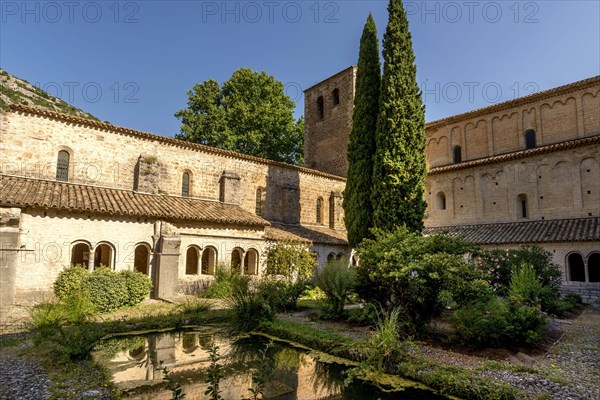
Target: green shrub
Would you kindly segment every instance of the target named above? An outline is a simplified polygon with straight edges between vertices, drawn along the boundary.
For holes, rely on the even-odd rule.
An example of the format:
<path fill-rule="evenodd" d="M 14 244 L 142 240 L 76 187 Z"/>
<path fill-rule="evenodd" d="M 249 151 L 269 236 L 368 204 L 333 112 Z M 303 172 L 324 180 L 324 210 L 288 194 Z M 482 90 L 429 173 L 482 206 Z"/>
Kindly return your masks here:
<path fill-rule="evenodd" d="M 459 339 L 468 345 L 481 346 L 487 345 L 495 347 L 506 345 L 518 345 L 522 344 L 533 345 L 542 338 L 547 326 L 547 319 L 538 307 L 526 305 L 515 299 L 508 299 L 494 296 L 485 300 L 473 302 L 458 309 L 451 318 L 451 322 Z"/>
<path fill-rule="evenodd" d="M 512 272 L 511 281 L 508 292 L 508 295 L 515 298 L 519 301 L 531 306 L 539 305 L 541 300 L 541 296 L 543 289 L 542 283 L 538 278 L 533 268 L 527 265 L 517 268 Z"/>
<path fill-rule="evenodd" d="M 348 261 L 343 259 L 326 263 L 321 269 L 317 269 L 313 278 L 314 284 L 324 292 L 326 296 L 327 311 L 333 318 L 341 318 L 344 314 L 344 307 L 347 299 L 356 284 L 356 271 L 354 267 L 348 265 Z"/>
<path fill-rule="evenodd" d="M 317 264 L 317 262 L 309 251 L 309 246 L 304 243 L 288 240 L 273 243 L 267 248 L 266 257 L 267 273 L 271 275 L 280 275 L 291 281 L 300 280 L 305 280 L 311 277 Z"/>
<path fill-rule="evenodd" d="M 401 313 L 401 309 L 395 309 L 388 313 L 380 312 L 375 332 L 367 341 L 367 365 L 374 367 L 379 371 L 388 371 L 393 370 L 394 365 L 404 358 L 406 354 L 406 342 L 401 340 L 402 333 L 399 327 L 402 325 L 400 319 Z"/>
<path fill-rule="evenodd" d="M 261 293 L 265 301 L 272 307 L 274 311 L 282 311 L 297 309 L 297 302 L 308 286 L 308 282 L 305 280 L 300 280 L 295 282 L 269 277 L 267 277 L 256 284 L 255 290 Z"/>
<path fill-rule="evenodd" d="M 77 293 L 81 290 L 83 282 L 89 274 L 88 270 L 78 263 L 77 265 L 72 265 L 66 268 L 62 271 L 59 274 L 53 285 L 54 294 L 60 299 L 65 299 L 73 294 Z"/>
<path fill-rule="evenodd" d="M 229 299 L 230 305 L 233 312 L 233 330 L 236 332 L 248 332 L 253 330 L 258 327 L 261 323 L 275 320 L 275 311 L 267 299 L 266 293 L 259 290 L 254 291 L 246 290 L 241 290 L 235 292 Z"/>
<path fill-rule="evenodd" d="M 365 301 L 393 308 L 400 308 L 409 321 L 418 331 L 443 309 L 438 299 L 441 292 L 457 286 L 461 277 L 470 276 L 470 271 L 474 269 L 463 257 L 463 252 L 472 247 L 463 240 L 440 235 L 425 237 L 410 233 L 404 228 L 392 233 L 374 232 L 375 240 L 365 239 L 358 248 L 361 264 L 357 271 L 357 292 Z"/>
<path fill-rule="evenodd" d="M 136 271 L 128 270 L 118 272 L 119 278 L 123 280 L 127 289 L 127 299 L 124 305 L 134 306 L 138 304 L 143 300 L 148 297 L 153 286 L 149 278 L 145 275 Z"/>
<path fill-rule="evenodd" d="M 129 296 L 129 292 L 125 281 L 119 273 L 115 272 L 108 268 L 103 267 L 97 269 L 87 276 L 83 283 L 84 287 L 86 287 L 89 293 L 92 302 L 100 312 L 109 312 L 117 309 L 128 303 Z"/>
<path fill-rule="evenodd" d="M 246 275 L 241 275 L 236 271 L 223 264 L 217 266 L 213 283 L 208 287 L 204 293 L 204 296 L 208 298 L 226 298 L 232 296 L 237 291 L 243 291 L 247 289 L 250 279 L 250 277 Z"/>

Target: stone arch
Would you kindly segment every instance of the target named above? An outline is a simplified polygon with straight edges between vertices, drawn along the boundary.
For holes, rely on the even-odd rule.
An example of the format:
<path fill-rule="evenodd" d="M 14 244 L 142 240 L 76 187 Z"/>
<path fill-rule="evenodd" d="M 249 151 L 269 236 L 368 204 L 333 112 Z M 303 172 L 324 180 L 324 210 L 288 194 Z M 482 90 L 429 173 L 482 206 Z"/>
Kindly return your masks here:
<path fill-rule="evenodd" d="M 441 191 L 436 194 L 436 209 L 439 210 L 446 210 L 447 206 L 446 201 L 446 196 L 444 192 L 442 191 Z"/>
<path fill-rule="evenodd" d="M 587 267 L 588 269 L 588 281 L 591 282 L 596 282 L 594 283 L 600 282 L 600 252 L 592 252 L 588 257 Z"/>
<path fill-rule="evenodd" d="M 327 257 L 327 262 L 330 262 L 335 260 L 336 258 L 336 254 L 334 252 L 330 252 Z"/>
<path fill-rule="evenodd" d="M 244 258 L 244 274 L 251 275 L 258 275 L 259 271 L 259 254 L 257 250 L 253 248 L 251 248 L 246 251 Z"/>
<path fill-rule="evenodd" d="M 488 145 L 487 122 L 484 120 L 480 120 L 475 123 L 469 123 L 465 125 L 465 159 L 469 160 L 482 158 L 488 156 Z"/>
<path fill-rule="evenodd" d="M 525 219 L 529 218 L 529 205 L 527 195 L 524 193 L 522 193 L 517 196 L 517 202 L 516 206 L 517 212 L 517 219 Z"/>
<path fill-rule="evenodd" d="M 58 151 L 57 157 L 56 178 L 57 181 L 69 182 L 70 169 L 71 161 L 71 154 L 68 150 L 63 149 Z"/>
<path fill-rule="evenodd" d="M 427 149 L 426 153 L 428 158 L 429 164 L 432 166 L 436 166 L 448 164 L 448 139 L 446 136 L 442 136 L 436 140 L 435 138 L 430 139 L 427 145 Z"/>
<path fill-rule="evenodd" d="M 319 121 L 324 119 L 324 100 L 323 96 L 319 96 L 317 99 L 316 103 L 317 111 L 316 116 L 317 114 L 317 120 L 319 120 Z"/>
<path fill-rule="evenodd" d="M 519 117 L 517 112 L 508 112 L 510 113 L 505 113 L 500 116 L 493 117 L 491 126 L 493 135 L 493 146 L 495 154 L 515 150 L 519 148 L 518 121 Z"/>
<path fill-rule="evenodd" d="M 184 197 L 190 197 L 192 194 L 192 188 L 193 176 L 191 171 L 189 170 L 184 170 L 182 174 L 182 180 L 181 195 Z"/>
<path fill-rule="evenodd" d="M 600 131 L 600 113 L 597 111 L 600 110 L 600 91 L 597 91 L 595 95 L 592 93 L 584 93 L 581 99 L 583 112 L 584 132 L 586 135 L 592 133 L 596 133 Z"/>
<path fill-rule="evenodd" d="M 86 241 L 76 241 L 71 244 L 71 256 L 70 265 L 80 265 L 87 269 L 89 265 L 90 256 L 91 252 L 91 244 Z"/>
<path fill-rule="evenodd" d="M 134 252 L 134 270 L 141 273 L 145 275 L 149 275 L 149 269 L 151 248 L 149 244 L 145 243 L 140 243 L 136 245 Z"/>
<path fill-rule="evenodd" d="M 600 201 L 600 166 L 598 162 L 595 158 L 590 157 L 582 160 L 580 165 L 581 190 L 584 209 L 596 211 L 597 212 Z"/>
<path fill-rule="evenodd" d="M 577 109 L 576 101 L 574 97 L 569 97 L 563 101 L 559 99 L 552 102 L 542 104 L 540 108 L 541 116 L 540 120 L 543 128 L 543 134 L 544 144 L 563 141 L 566 140 L 576 138 L 578 134 Z"/>
<path fill-rule="evenodd" d="M 317 199 L 316 204 L 316 223 L 318 224 L 322 224 L 323 222 L 323 198 L 319 196 Z"/>
<path fill-rule="evenodd" d="M 197 334 L 192 332 L 184 332 L 181 337 L 182 351 L 187 354 L 193 353 L 198 347 Z"/>
<path fill-rule="evenodd" d="M 332 102 L 334 106 L 336 106 L 340 104 L 340 90 L 337 88 L 335 88 L 332 92 Z"/>
<path fill-rule="evenodd" d="M 215 247 L 211 246 L 206 246 L 202 252 L 202 256 L 201 273 L 207 275 L 215 275 L 215 268 L 217 264 L 217 251 Z"/>
<path fill-rule="evenodd" d="M 576 252 L 572 252 L 567 256 L 568 276 L 569 281 L 574 281 L 585 282 L 586 278 L 585 277 L 585 267 L 583 258 L 581 254 Z"/>
<path fill-rule="evenodd" d="M 242 263 L 244 251 L 241 247 L 237 247 L 232 250 L 231 255 L 230 265 L 232 271 L 237 271 L 241 273 L 242 271 Z"/>
<path fill-rule="evenodd" d="M 342 260 L 344 256 L 345 255 L 341 252 L 339 252 L 336 256 L 336 260 Z"/>
<path fill-rule="evenodd" d="M 114 247 L 111 243 L 107 242 L 100 242 L 95 246 L 94 251 L 94 270 L 102 266 L 114 269 L 114 262 L 115 252 Z"/>
<path fill-rule="evenodd" d="M 192 245 L 187 248 L 186 252 L 185 273 L 187 275 L 198 275 L 198 268 L 200 256 L 200 249 L 197 245 Z"/>

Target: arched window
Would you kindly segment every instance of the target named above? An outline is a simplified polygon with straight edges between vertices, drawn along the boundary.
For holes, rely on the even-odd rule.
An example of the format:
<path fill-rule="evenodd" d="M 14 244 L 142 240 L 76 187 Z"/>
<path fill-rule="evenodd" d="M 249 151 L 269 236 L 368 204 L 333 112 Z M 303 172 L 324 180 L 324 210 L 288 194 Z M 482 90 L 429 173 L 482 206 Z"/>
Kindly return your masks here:
<path fill-rule="evenodd" d="M 140 244 L 135 248 L 134 257 L 134 270 L 148 276 L 149 270 L 148 271 L 149 264 L 150 252 L 148 246 L 144 244 Z"/>
<path fill-rule="evenodd" d="M 592 253 L 588 258 L 588 272 L 589 282 L 600 282 L 600 253 Z"/>
<path fill-rule="evenodd" d="M 113 254 L 112 247 L 105 243 L 103 243 L 96 246 L 94 253 L 94 269 L 101 267 L 107 267 L 112 268 L 113 266 L 112 262 Z"/>
<path fill-rule="evenodd" d="M 335 88 L 332 93 L 333 105 L 335 106 L 340 104 L 340 93 L 338 88 Z"/>
<path fill-rule="evenodd" d="M 56 178 L 57 181 L 61 181 L 68 182 L 69 180 L 69 170 L 70 156 L 68 152 L 64 150 L 58 151 Z"/>
<path fill-rule="evenodd" d="M 527 195 L 525 194 L 519 194 L 517 197 L 517 208 L 518 218 L 523 219 L 529 218 L 528 207 Z"/>
<path fill-rule="evenodd" d="M 231 270 L 234 271 L 243 272 L 241 271 L 242 261 L 242 256 L 243 250 L 239 248 L 234 248 L 231 254 Z"/>
<path fill-rule="evenodd" d="M 87 270 L 88 266 L 90 253 L 90 246 L 85 243 L 78 243 L 72 247 L 71 256 L 71 265 L 80 265 Z"/>
<path fill-rule="evenodd" d="M 337 254 L 336 259 L 337 260 L 341 260 L 344 256 L 344 254 L 340 252 L 340 253 Z"/>
<path fill-rule="evenodd" d="M 324 118 L 324 101 L 323 96 L 319 96 L 317 100 L 317 119 L 319 120 L 323 120 Z"/>
<path fill-rule="evenodd" d="M 323 199 L 320 197 L 317 198 L 316 207 L 316 223 L 318 224 L 322 224 L 322 217 Z"/>
<path fill-rule="evenodd" d="M 446 197 L 444 192 L 438 192 L 436 196 L 436 206 L 438 210 L 445 210 L 446 208 Z"/>
<path fill-rule="evenodd" d="M 335 253 L 329 253 L 329 255 L 327 257 L 327 262 L 330 262 L 336 259 L 336 257 Z"/>
<path fill-rule="evenodd" d="M 573 253 L 568 256 L 569 280 L 572 281 L 576 281 L 585 282 L 585 270 L 583 258 L 580 253 Z"/>
<path fill-rule="evenodd" d="M 198 273 L 199 249 L 191 245 L 187 250 L 186 255 L 186 275 L 197 275 Z"/>
<path fill-rule="evenodd" d="M 182 176 L 182 196 L 185 197 L 189 197 L 190 195 L 190 173 L 188 172 L 184 172 Z"/>
<path fill-rule="evenodd" d="M 462 151 L 461 146 L 457 145 L 453 147 L 453 162 L 456 163 L 460 163 L 462 160 Z"/>
<path fill-rule="evenodd" d="M 332 194 L 329 199 L 329 222 L 330 228 L 335 228 L 335 198 L 333 194 Z"/>
<path fill-rule="evenodd" d="M 255 207 L 255 211 L 256 215 L 261 216 L 262 214 L 262 191 L 259 187 L 256 191 Z"/>
<path fill-rule="evenodd" d="M 535 130 L 531 129 L 526 130 L 526 131 L 524 135 L 525 141 L 525 148 L 527 149 L 531 149 L 536 147 L 536 134 Z"/>
<path fill-rule="evenodd" d="M 192 353 L 198 348 L 197 341 L 197 334 L 193 333 L 183 333 L 181 338 L 182 342 L 182 349 L 184 353 L 188 354 Z"/>
<path fill-rule="evenodd" d="M 215 273 L 216 257 L 217 253 L 215 248 L 211 247 L 206 247 L 202 253 L 202 266 L 201 268 L 202 274 L 209 275 L 214 275 Z"/>
<path fill-rule="evenodd" d="M 258 264 L 259 256 L 257 251 L 253 249 L 249 249 L 245 254 L 244 263 L 244 274 L 253 275 L 258 275 Z"/>

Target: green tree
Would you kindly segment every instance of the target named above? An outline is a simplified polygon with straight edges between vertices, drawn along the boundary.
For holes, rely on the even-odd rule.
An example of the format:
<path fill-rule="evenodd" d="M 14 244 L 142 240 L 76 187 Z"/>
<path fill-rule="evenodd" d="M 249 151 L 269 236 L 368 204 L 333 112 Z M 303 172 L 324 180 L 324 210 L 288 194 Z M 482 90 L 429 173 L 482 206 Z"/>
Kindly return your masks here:
<path fill-rule="evenodd" d="M 388 6 L 389 20 L 383 43 L 384 65 L 376 133 L 376 150 L 374 160 L 373 185 L 371 197 L 374 211 L 373 219 L 375 227 L 390 232 L 402 225 L 414 232 L 421 232 L 426 204 L 423 197 L 426 170 L 425 147 L 425 112 L 416 78 L 416 69 L 411 36 L 405 11 L 401 0 L 391 0 Z"/>
<path fill-rule="evenodd" d="M 372 226 L 373 208 L 371 201 L 371 183 L 373 172 L 373 157 L 376 147 L 375 136 L 381 80 L 381 63 L 379 53 L 379 46 L 375 21 L 370 13 L 364 28 L 360 45 L 357 76 L 356 81 L 356 95 L 354 101 L 353 123 L 348 146 L 348 160 L 349 166 L 344 200 L 345 220 L 350 245 L 356 247 L 363 239 L 369 235 L 369 230 Z"/>
<path fill-rule="evenodd" d="M 187 91 L 188 99 L 188 107 L 179 111 L 174 114 L 181 122 L 181 133 L 175 136 L 179 139 L 235 151 L 255 156 L 296 165 L 303 164 L 303 140 L 304 122 L 303 117 L 296 121 L 293 115 L 295 104 L 290 97 L 285 94 L 283 84 L 264 72 L 257 72 L 247 68 L 239 68 L 222 86 L 214 80 L 207 80 Z"/>

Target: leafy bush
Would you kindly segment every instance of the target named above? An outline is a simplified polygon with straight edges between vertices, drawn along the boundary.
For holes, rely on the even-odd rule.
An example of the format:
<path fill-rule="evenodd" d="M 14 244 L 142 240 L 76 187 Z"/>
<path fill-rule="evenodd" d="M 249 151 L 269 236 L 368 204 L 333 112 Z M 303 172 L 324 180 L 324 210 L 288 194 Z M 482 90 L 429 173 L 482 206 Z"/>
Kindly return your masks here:
<path fill-rule="evenodd" d="M 395 309 L 388 314 L 383 312 L 379 314 L 379 319 L 377 324 L 375 333 L 367 340 L 367 352 L 368 356 L 367 363 L 370 367 L 374 367 L 379 371 L 388 371 L 392 370 L 394 365 L 398 363 L 406 354 L 406 342 L 401 340 L 400 321 L 401 310 Z"/>
<path fill-rule="evenodd" d="M 282 275 L 287 279 L 292 281 L 306 279 L 312 276 L 314 270 L 317 265 L 316 261 L 309 251 L 308 247 L 305 243 L 287 240 L 271 244 L 267 249 L 266 254 L 267 273 L 271 275 Z"/>
<path fill-rule="evenodd" d="M 305 280 L 300 280 L 295 282 L 274 278 L 267 277 L 257 284 L 255 289 L 261 293 L 268 304 L 270 304 L 274 311 L 282 311 L 297 309 L 297 302 L 299 298 L 304 292 L 308 286 L 308 282 Z"/>
<path fill-rule="evenodd" d="M 505 345 L 534 344 L 542 338 L 547 326 L 547 319 L 538 307 L 528 306 L 514 299 L 505 299 L 497 296 L 493 296 L 488 299 L 471 303 L 458 309 L 451 318 L 451 322 L 459 338 L 465 343 L 477 346 L 487 345 L 497 347 Z"/>
<path fill-rule="evenodd" d="M 82 283 L 90 273 L 84 266 L 78 264 L 76 265 L 72 265 L 60 272 L 53 285 L 54 294 L 60 299 L 64 299 L 80 291 L 82 286 Z"/>
<path fill-rule="evenodd" d="M 83 281 L 83 285 L 88 291 L 92 302 L 100 312 L 109 312 L 117 309 L 128 303 L 129 297 L 129 293 L 124 279 L 117 273 L 108 268 L 102 267 L 94 271 Z"/>
<path fill-rule="evenodd" d="M 354 287 L 356 282 L 356 271 L 354 267 L 348 265 L 348 261 L 343 259 L 326 263 L 322 269 L 317 269 L 313 278 L 314 284 L 326 294 L 327 311 L 333 318 L 341 318 L 344 314 L 344 307 L 347 299 Z"/>
<path fill-rule="evenodd" d="M 532 267 L 525 265 L 513 271 L 511 278 L 511 283 L 509 287 L 508 293 L 511 298 L 515 298 L 519 301 L 528 305 L 532 306 L 540 304 L 540 300 L 543 289 L 542 283 L 541 283 Z"/>
<path fill-rule="evenodd" d="M 140 272 L 129 270 L 119 271 L 119 278 L 123 280 L 127 290 L 128 296 L 125 305 L 134 306 L 138 304 L 148 296 L 153 287 L 152 283 L 148 277 Z"/>
<path fill-rule="evenodd" d="M 148 296 L 152 288 L 152 284 L 148 277 L 138 272 L 130 271 L 115 272 L 108 268 L 102 267 L 91 272 L 79 265 L 75 265 L 67 268 L 59 274 L 53 285 L 55 295 L 61 300 L 65 300 L 73 296 L 79 296 L 85 292 L 88 299 L 96 308 L 100 312 L 112 311 L 126 305 L 134 306 Z"/>
<path fill-rule="evenodd" d="M 552 254 L 540 247 L 535 246 L 523 246 L 517 249 L 505 250 L 479 251 L 476 263 L 484 272 L 495 290 L 495 292 L 503 296 L 508 295 L 508 290 L 511 283 L 511 279 L 512 273 L 522 266 L 527 265 L 531 267 L 535 271 L 535 275 L 542 285 L 542 289 L 539 294 L 542 310 L 550 311 L 559 298 L 559 291 L 562 279 L 562 275 L 558 266 L 552 262 Z"/>
<path fill-rule="evenodd" d="M 463 253 L 472 247 L 461 239 L 437 235 L 426 237 L 410 233 L 404 228 L 392 233 L 374 232 L 375 240 L 365 239 L 358 248 L 362 266 L 357 271 L 357 293 L 366 301 L 392 308 L 399 308 L 417 330 L 422 327 L 442 310 L 438 297 L 443 290 L 450 289 L 458 285 L 458 280 L 465 276 L 471 276 L 474 268 L 465 261 Z"/>
<path fill-rule="evenodd" d="M 232 296 L 237 291 L 243 291 L 247 290 L 250 279 L 250 277 L 245 275 L 241 275 L 235 270 L 233 270 L 224 264 L 219 264 L 216 269 L 214 282 L 207 288 L 203 295 L 208 298 L 226 298 Z"/>

